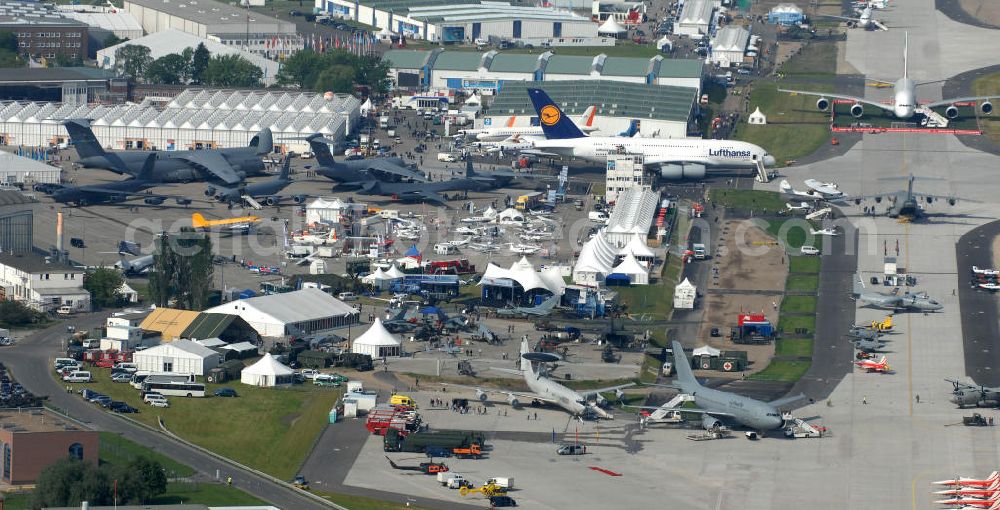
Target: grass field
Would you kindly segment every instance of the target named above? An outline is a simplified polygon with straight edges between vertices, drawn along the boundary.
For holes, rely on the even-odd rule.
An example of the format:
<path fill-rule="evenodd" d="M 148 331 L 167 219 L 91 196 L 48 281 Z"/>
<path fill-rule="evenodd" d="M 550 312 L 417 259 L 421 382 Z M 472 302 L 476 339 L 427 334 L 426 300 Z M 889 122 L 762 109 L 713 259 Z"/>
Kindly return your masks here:
<path fill-rule="evenodd" d="M 31 509 L 30 505 L 31 495 L 30 493 L 5 493 L 3 496 L 3 506 L 4 510 L 29 510 Z"/>
<path fill-rule="evenodd" d="M 238 489 L 220 484 L 204 483 L 189 483 L 182 482 L 168 484 L 166 493 L 153 499 L 148 503 L 156 505 L 199 504 L 210 506 L 234 506 L 243 505 L 252 506 L 267 505 L 265 502 Z"/>
<path fill-rule="evenodd" d="M 789 271 L 793 273 L 818 273 L 820 269 L 821 263 L 820 257 L 814 256 L 791 256 L 789 259 Z"/>
<path fill-rule="evenodd" d="M 822 250 L 823 242 L 823 236 L 812 236 L 808 229 L 815 228 L 815 225 L 808 221 L 800 218 L 791 218 L 793 219 L 771 220 L 768 221 L 767 232 L 784 243 L 787 249 L 796 253 L 800 253 L 800 249 L 803 245 L 808 244 Z"/>
<path fill-rule="evenodd" d="M 992 73 L 977 78 L 972 82 L 971 89 L 972 93 L 977 96 L 986 95 L 993 95 L 1000 94 L 1000 73 Z M 993 116 L 984 116 L 980 116 L 980 124 L 985 136 L 987 136 L 996 144 L 1000 144 L 1000 118 Z M 997 102 L 994 102 L 994 106 L 997 107 Z"/>
<path fill-rule="evenodd" d="M 786 75 L 831 75 L 835 74 L 834 64 L 837 60 L 837 49 L 835 41 L 814 41 L 805 45 L 800 52 L 782 65 L 781 72 Z"/>
<path fill-rule="evenodd" d="M 739 122 L 733 138 L 757 144 L 767 150 L 775 157 L 777 166 L 786 166 L 798 159 L 814 152 L 831 138 L 829 127 L 830 115 L 815 108 L 815 98 L 778 92 L 778 84 L 765 82 L 755 84 L 750 97 L 750 112 L 759 107 L 766 116 L 768 125 L 750 125 L 745 122 Z M 830 86 L 822 85 L 808 85 L 809 89 L 821 91 L 829 90 Z M 781 82 L 781 88 L 794 87 L 794 84 Z"/>
<path fill-rule="evenodd" d="M 185 478 L 195 474 L 195 470 L 153 450 L 151 450 L 123 437 L 119 434 L 108 432 L 100 432 L 100 452 L 99 456 L 101 463 L 116 464 L 126 464 L 133 459 L 139 457 L 146 457 L 161 463 L 166 470 L 168 478 Z"/>
<path fill-rule="evenodd" d="M 789 313 L 815 313 L 817 300 L 817 296 L 802 296 L 797 295 L 793 296 L 785 296 L 781 303 L 781 310 L 782 314 Z"/>
<path fill-rule="evenodd" d="M 806 361 L 773 360 L 763 371 L 750 375 L 748 379 L 757 380 L 782 381 L 793 382 L 798 380 L 803 376 L 810 366 L 812 362 Z"/>
<path fill-rule="evenodd" d="M 788 277 L 786 284 L 786 291 L 810 291 L 814 292 L 818 289 L 819 276 L 810 274 L 806 275 L 793 274 Z"/>
<path fill-rule="evenodd" d="M 811 357 L 813 350 L 813 340 L 809 339 L 781 339 L 777 341 L 775 354 L 776 356 L 799 357 Z"/>
<path fill-rule="evenodd" d="M 170 409 L 152 408 L 142 403 L 138 392 L 129 385 L 111 382 L 108 370 L 94 369 L 95 382 L 87 385 L 74 385 L 76 389 L 87 387 L 138 408 L 142 411 L 129 417 L 158 428 L 157 417 L 162 418 L 167 428 L 174 433 L 194 443 L 227 457 L 270 474 L 281 479 L 290 480 L 295 474 L 319 435 L 327 424 L 327 414 L 341 394 L 339 390 L 308 385 L 282 389 L 254 388 L 237 383 L 230 385 L 240 394 L 238 398 L 194 398 L 170 397 Z M 206 384 L 208 394 L 223 385 Z"/>
<path fill-rule="evenodd" d="M 710 200 L 721 206 L 745 210 L 752 210 L 756 212 L 768 211 L 772 212 L 784 209 L 785 202 L 779 193 L 775 192 L 758 190 L 748 190 L 720 189 L 714 188 L 710 190 Z"/>
<path fill-rule="evenodd" d="M 787 334 L 792 334 L 796 329 L 805 328 L 810 334 L 815 331 L 815 327 L 816 321 L 815 316 L 798 316 L 780 315 L 778 327 Z"/>
<path fill-rule="evenodd" d="M 643 315 L 656 319 L 667 319 L 672 311 L 672 301 L 675 284 L 664 281 L 660 284 L 652 285 L 638 285 L 627 287 L 616 287 L 612 289 L 619 293 L 619 302 L 628 305 L 628 314 L 633 315 Z"/>

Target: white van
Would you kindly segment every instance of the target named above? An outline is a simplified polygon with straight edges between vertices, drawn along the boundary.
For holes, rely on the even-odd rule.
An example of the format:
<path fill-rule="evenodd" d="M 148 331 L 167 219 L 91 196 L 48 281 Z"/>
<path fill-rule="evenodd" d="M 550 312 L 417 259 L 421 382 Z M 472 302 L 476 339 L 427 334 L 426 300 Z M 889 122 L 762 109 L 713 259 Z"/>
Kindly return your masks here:
<path fill-rule="evenodd" d="M 80 365 L 79 361 L 72 358 L 67 358 L 61 357 L 54 360 L 53 365 L 54 369 L 57 369 L 63 366 L 71 365 L 76 366 Z"/>
<path fill-rule="evenodd" d="M 76 312 L 75 307 L 68 305 L 64 305 L 59 307 L 56 311 L 57 314 L 64 315 L 70 315 Z"/>
<path fill-rule="evenodd" d="M 593 222 L 600 223 L 607 223 L 608 217 L 604 212 L 598 211 L 592 211 L 588 213 L 588 219 Z"/>
<path fill-rule="evenodd" d="M 437 159 L 441 162 L 457 162 L 458 160 L 455 154 L 449 153 L 438 153 Z"/>
<path fill-rule="evenodd" d="M 120 362 L 114 365 L 114 369 L 121 370 L 130 373 L 134 373 L 138 371 L 138 367 L 136 363 Z"/>
<path fill-rule="evenodd" d="M 352 292 L 342 292 L 337 295 L 338 299 L 342 301 L 350 301 L 357 300 L 358 296 Z"/>
<path fill-rule="evenodd" d="M 100 339 L 87 339 L 83 340 L 82 345 L 85 349 L 98 348 L 100 347 Z"/>
<path fill-rule="evenodd" d="M 63 377 L 63 381 L 67 382 L 76 383 L 87 383 L 92 382 L 92 374 L 88 371 L 73 371 Z"/>

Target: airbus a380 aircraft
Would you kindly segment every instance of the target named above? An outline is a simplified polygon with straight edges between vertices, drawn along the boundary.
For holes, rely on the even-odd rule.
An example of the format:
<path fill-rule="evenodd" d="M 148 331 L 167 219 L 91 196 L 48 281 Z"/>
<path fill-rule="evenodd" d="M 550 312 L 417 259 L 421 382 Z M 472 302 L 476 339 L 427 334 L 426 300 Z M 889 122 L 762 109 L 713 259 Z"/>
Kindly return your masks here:
<path fill-rule="evenodd" d="M 587 136 L 568 118 L 551 98 L 542 89 L 527 89 L 528 93 L 539 116 L 540 124 L 546 139 L 534 142 L 535 151 L 573 157 L 605 165 L 609 154 L 642 154 L 646 166 L 659 166 L 662 179 L 703 179 L 709 168 L 757 168 L 759 161 L 766 166 L 774 165 L 776 159 L 762 148 L 748 142 L 708 139 L 675 139 L 593 136 Z"/>
<path fill-rule="evenodd" d="M 917 98 L 915 90 L 917 86 L 932 82 L 918 83 L 908 77 L 908 35 L 904 34 L 903 67 L 903 76 L 892 84 L 894 101 L 890 104 L 865 99 L 860 97 L 808 91 L 781 89 L 779 91 L 795 94 L 810 95 L 820 97 L 815 106 L 822 111 L 827 111 L 831 105 L 830 98 L 854 101 L 850 111 L 854 117 L 862 117 L 864 113 L 864 105 L 871 106 L 891 113 L 899 119 L 910 119 L 915 115 L 918 105 Z M 946 99 L 925 104 L 925 108 L 932 108 L 948 105 L 944 115 L 950 119 L 958 118 L 959 112 L 956 103 L 982 101 L 980 108 L 983 113 L 989 115 L 993 110 L 993 106 L 990 100 L 1000 96 L 977 96 Z M 890 83 L 874 79 L 868 80 L 884 83 Z"/>
<path fill-rule="evenodd" d="M 459 137 L 469 137 L 480 142 L 498 142 L 507 140 L 512 137 L 527 138 L 543 138 L 544 134 L 541 126 L 528 126 L 516 127 L 512 125 L 516 117 L 512 116 L 505 127 L 486 127 L 479 129 L 459 130 Z M 588 133 L 598 129 L 593 124 L 596 111 L 595 107 L 591 104 L 579 118 L 578 125 L 581 130 Z"/>

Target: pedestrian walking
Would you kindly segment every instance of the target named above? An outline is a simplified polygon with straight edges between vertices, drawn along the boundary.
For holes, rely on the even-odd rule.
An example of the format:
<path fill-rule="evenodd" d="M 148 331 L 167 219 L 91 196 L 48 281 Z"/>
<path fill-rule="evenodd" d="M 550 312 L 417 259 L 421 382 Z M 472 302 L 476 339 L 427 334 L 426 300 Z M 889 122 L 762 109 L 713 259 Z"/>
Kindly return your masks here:
<path fill-rule="evenodd" d="M 867 397 L 868 396 L 863 396 L 862 402 L 864 406 L 868 404 Z"/>
<path fill-rule="evenodd" d="M 915 400 L 918 405 L 920 402 L 920 397 L 918 393 L 916 396 L 915 394 Z"/>

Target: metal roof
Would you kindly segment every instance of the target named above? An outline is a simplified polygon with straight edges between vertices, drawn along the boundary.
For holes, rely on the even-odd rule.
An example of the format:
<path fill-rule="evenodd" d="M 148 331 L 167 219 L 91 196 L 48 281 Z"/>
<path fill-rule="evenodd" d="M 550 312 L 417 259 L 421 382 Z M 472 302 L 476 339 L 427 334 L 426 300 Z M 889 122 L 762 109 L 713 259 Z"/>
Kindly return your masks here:
<path fill-rule="evenodd" d="M 200 313 L 180 335 L 182 338 L 201 339 L 216 338 L 220 335 L 239 317 L 232 315 L 213 313 Z"/>
<path fill-rule="evenodd" d="M 383 54 L 382 58 L 389 63 L 390 67 L 398 69 L 418 69 L 424 66 L 428 58 L 432 52 L 425 50 L 388 50 Z"/>
<path fill-rule="evenodd" d="M 545 73 L 562 74 L 569 74 L 588 75 L 592 72 L 594 57 L 582 56 L 564 56 L 557 53 L 548 59 L 548 63 L 545 69 Z"/>
<path fill-rule="evenodd" d="M 281 20 L 239 7 L 234 3 L 230 4 L 208 0 L 125 0 L 124 6 L 127 11 L 130 4 L 157 11 L 183 19 L 208 26 L 212 33 L 226 33 L 245 34 L 248 30 L 248 24 L 250 33 L 269 33 L 296 34 L 296 28 L 294 23 Z M 224 30 L 227 26 L 232 30 Z M 250 14 L 249 20 L 246 16 Z"/>
<path fill-rule="evenodd" d="M 533 73 L 539 65 L 539 55 L 509 54 L 501 54 L 497 53 L 489 66 L 489 72 L 510 72 Z"/>
<path fill-rule="evenodd" d="M 384 0 L 366 0 L 358 2 L 359 4 L 381 10 L 387 12 L 393 12 L 399 14 L 407 14 L 411 8 L 418 7 L 424 7 L 445 6 L 463 4 L 479 4 L 481 0 Z"/>
<path fill-rule="evenodd" d="M 447 51 L 441 53 L 434 62 L 433 70 L 449 70 L 472 71 L 478 70 L 482 59 L 482 53 L 476 52 L 452 51 Z"/>
<path fill-rule="evenodd" d="M 309 288 L 291 292 L 262 296 L 239 300 L 214 307 L 205 311 L 211 313 L 219 313 L 240 315 L 243 311 L 250 309 L 271 317 L 280 322 L 287 324 L 319 319 L 336 316 L 345 316 L 359 313 L 356 309 L 326 293 L 314 288 Z"/>
<path fill-rule="evenodd" d="M 25 195 L 20 191 L 12 189 L 0 189 L 0 207 L 7 206 L 29 204 L 37 203 L 37 200 Z"/>
<path fill-rule="evenodd" d="M 541 87 L 554 99 L 567 114 L 580 114 L 591 105 L 596 106 L 598 115 L 642 119 L 656 119 L 680 122 L 687 122 L 695 101 L 696 89 L 687 87 L 652 85 L 605 80 L 541 81 L 507 81 L 495 98 L 487 113 L 491 115 L 536 115 L 526 89 L 530 87 Z"/>
<path fill-rule="evenodd" d="M 0 68 L 0 83 L 33 82 L 41 82 L 46 83 L 72 81 L 104 81 L 114 77 L 113 73 L 100 69 L 85 67 L 56 67 L 52 68 Z"/>
<path fill-rule="evenodd" d="M 76 20 L 67 18 L 62 13 L 55 10 L 53 5 L 32 1 L 10 0 L 0 0 L 0 26 L 5 25 L 15 26 L 20 25 L 47 26 L 73 26 L 86 27 L 86 24 Z"/>
<path fill-rule="evenodd" d="M 482 22 L 502 20 L 516 20 L 533 19 L 549 21 L 578 22 L 593 25 L 592 21 L 588 18 L 577 15 L 569 11 L 545 7 L 515 6 L 507 3 L 492 2 L 472 3 L 450 2 L 446 4 L 432 5 L 427 4 L 410 6 L 407 15 L 412 18 L 434 23 L 443 22 Z M 381 10 L 388 10 L 380 3 L 375 6 Z"/>
<path fill-rule="evenodd" d="M 660 61 L 658 77 L 663 78 L 701 78 L 703 71 L 704 61 L 699 59 L 664 59 Z"/>
<path fill-rule="evenodd" d="M 714 8 L 712 0 L 687 0 L 678 19 L 678 23 L 683 24 L 710 24 L 712 17 L 712 13 Z"/>
<path fill-rule="evenodd" d="M 144 330 L 158 332 L 164 340 L 169 340 L 180 337 L 182 332 L 199 316 L 199 312 L 161 307 L 152 311 L 140 324 L 140 328 Z"/>
<path fill-rule="evenodd" d="M 59 12 L 68 18 L 74 19 L 90 26 L 96 27 L 110 31 L 133 31 L 141 34 L 143 30 L 137 19 L 129 12 L 122 10 L 117 10 L 110 12 L 90 12 L 64 11 L 60 10 Z"/>
<path fill-rule="evenodd" d="M 650 67 L 650 61 L 646 59 L 621 57 L 606 57 L 603 68 L 602 76 L 629 76 L 638 77 L 647 75 Z"/>
<path fill-rule="evenodd" d="M 34 274 L 50 272 L 69 273 L 85 273 L 82 269 L 76 268 L 64 263 L 53 261 L 47 257 L 37 253 L 0 253 L 0 264 L 15 268 L 28 273 Z"/>

